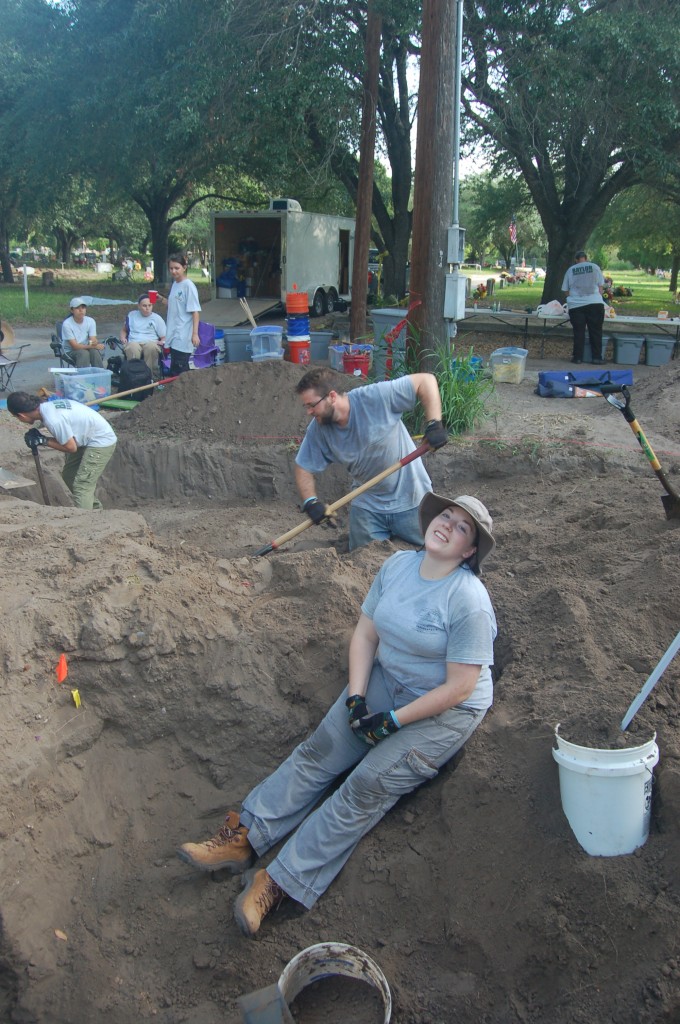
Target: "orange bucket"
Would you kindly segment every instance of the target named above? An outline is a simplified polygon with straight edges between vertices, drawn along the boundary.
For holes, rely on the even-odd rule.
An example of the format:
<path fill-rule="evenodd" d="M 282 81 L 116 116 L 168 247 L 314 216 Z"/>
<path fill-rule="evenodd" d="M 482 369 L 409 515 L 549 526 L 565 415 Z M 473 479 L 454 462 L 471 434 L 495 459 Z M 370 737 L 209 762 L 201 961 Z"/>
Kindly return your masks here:
<path fill-rule="evenodd" d="M 370 354 L 365 352 L 351 353 L 343 353 L 343 369 L 345 373 L 358 376 L 367 377 L 370 369 Z"/>
<path fill-rule="evenodd" d="M 289 362 L 305 365 L 310 363 L 311 351 L 311 345 L 309 339 L 302 341 L 289 339 L 287 342 L 288 351 L 286 357 Z"/>
<path fill-rule="evenodd" d="M 299 292 L 295 291 L 286 293 L 286 311 L 289 313 L 297 313 L 308 314 L 309 310 L 309 303 L 307 291 Z"/>

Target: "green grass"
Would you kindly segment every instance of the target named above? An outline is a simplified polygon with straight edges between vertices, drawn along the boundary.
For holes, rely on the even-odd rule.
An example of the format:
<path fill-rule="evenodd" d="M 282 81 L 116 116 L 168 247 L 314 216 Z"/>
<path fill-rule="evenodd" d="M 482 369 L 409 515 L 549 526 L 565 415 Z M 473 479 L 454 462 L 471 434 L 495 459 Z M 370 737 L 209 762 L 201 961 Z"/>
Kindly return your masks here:
<path fill-rule="evenodd" d="M 55 322 L 68 316 L 70 297 L 82 295 L 104 298 L 129 299 L 131 306 L 136 304 L 138 295 L 151 286 L 144 281 L 142 272 L 133 273 L 134 282 L 113 282 L 110 277 L 85 270 L 57 270 L 55 274 L 56 282 L 54 287 L 43 287 L 40 271 L 28 279 L 29 309 L 25 307 L 23 279 L 12 285 L 0 284 L 0 318 L 14 327 L 31 326 L 53 326 Z M 196 283 L 201 301 L 205 303 L 210 297 L 210 284 L 197 272 L 192 271 L 189 276 Z M 108 307 L 92 307 L 96 310 L 116 309 L 115 320 L 126 311 L 124 306 Z M 159 289 L 167 295 L 167 287 Z"/>
<path fill-rule="evenodd" d="M 669 281 L 658 279 L 641 271 L 615 271 L 610 273 L 603 267 L 604 274 L 612 277 L 614 288 L 621 286 L 630 288 L 633 292 L 632 297 L 614 297 L 613 306 L 618 315 L 656 316 L 659 310 L 668 310 L 670 316 L 680 316 L 680 306 L 676 306 L 674 294 L 669 291 Z M 496 288 L 493 298 L 478 302 L 478 309 L 491 308 L 493 301 L 501 300 L 502 308 L 519 311 L 534 310 L 541 301 L 543 281 L 535 281 L 533 285 L 517 283 L 500 290 Z M 498 282 L 499 274 L 487 271 L 484 278 L 495 276 Z M 565 297 L 562 293 L 555 297 L 560 301 L 564 301 Z M 476 281 L 482 278 L 478 270 L 474 276 Z M 471 298 L 466 304 L 472 304 Z"/>

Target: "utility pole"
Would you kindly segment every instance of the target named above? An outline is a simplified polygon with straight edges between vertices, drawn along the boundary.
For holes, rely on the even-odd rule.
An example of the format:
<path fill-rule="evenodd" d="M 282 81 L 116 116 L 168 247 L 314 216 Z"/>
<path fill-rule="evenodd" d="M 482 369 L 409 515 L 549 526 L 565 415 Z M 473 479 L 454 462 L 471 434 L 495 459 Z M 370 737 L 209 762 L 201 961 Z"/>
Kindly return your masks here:
<path fill-rule="evenodd" d="M 381 33 L 382 23 L 380 15 L 376 13 L 374 0 L 369 0 L 367 11 L 367 31 L 365 47 L 365 70 L 363 80 L 363 100 L 356 212 L 356 226 L 354 244 L 354 258 L 352 278 L 352 298 L 350 316 L 350 340 L 366 336 L 366 326 L 368 277 L 368 256 L 370 244 L 374 160 Z"/>
<path fill-rule="evenodd" d="M 448 330 L 443 316 L 449 227 L 452 208 L 452 158 L 454 135 L 454 80 L 456 36 L 455 27 L 456 0 L 424 0 L 423 7 L 414 197 L 410 289 L 411 304 L 419 303 L 409 314 L 409 348 L 417 348 L 422 369 L 427 369 L 428 360 L 421 353 L 448 342 Z"/>

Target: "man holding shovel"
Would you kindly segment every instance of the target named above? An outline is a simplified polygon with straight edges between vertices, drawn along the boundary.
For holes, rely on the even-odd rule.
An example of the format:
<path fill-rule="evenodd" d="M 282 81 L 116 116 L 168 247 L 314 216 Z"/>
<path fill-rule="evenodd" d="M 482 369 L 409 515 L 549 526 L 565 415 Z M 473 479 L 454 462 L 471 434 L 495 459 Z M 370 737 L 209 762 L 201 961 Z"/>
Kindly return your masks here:
<path fill-rule="evenodd" d="M 311 420 L 296 459 L 295 477 L 303 509 L 314 523 L 321 523 L 326 516 L 326 505 L 317 497 L 314 474 L 321 472 L 331 463 L 342 464 L 351 474 L 356 488 L 416 449 L 402 421 L 402 414 L 421 402 L 426 422 L 424 437 L 433 449 L 441 448 L 448 441 L 448 433 L 441 420 L 441 401 L 436 377 L 429 373 L 418 373 L 345 391 L 341 375 L 328 368 L 318 368 L 304 374 L 295 389 Z M 417 546 L 423 541 L 417 512 L 421 499 L 433 487 L 421 459 L 416 459 L 354 499 L 350 509 L 349 550 L 374 541 L 398 537 Z"/>
<path fill-rule="evenodd" d="M 61 476 L 73 496 L 75 507 L 87 509 L 102 509 L 102 504 L 95 496 L 96 484 L 115 451 L 117 440 L 116 435 L 108 423 L 101 415 L 85 405 L 68 399 L 60 399 L 50 402 L 24 392 L 14 392 L 7 398 L 7 409 L 15 417 L 30 428 L 24 436 L 26 444 L 35 452 L 44 446 L 65 453 L 65 461 Z M 35 425 L 40 420 L 53 436 L 48 437 L 40 432 Z"/>

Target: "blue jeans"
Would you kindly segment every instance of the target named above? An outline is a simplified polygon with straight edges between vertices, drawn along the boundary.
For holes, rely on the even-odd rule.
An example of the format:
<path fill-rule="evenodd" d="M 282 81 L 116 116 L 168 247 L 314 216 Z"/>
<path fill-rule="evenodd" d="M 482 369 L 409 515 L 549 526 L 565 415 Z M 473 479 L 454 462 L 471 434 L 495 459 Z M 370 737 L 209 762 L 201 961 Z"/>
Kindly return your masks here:
<path fill-rule="evenodd" d="M 346 688 L 312 735 L 300 744 L 275 772 L 252 790 L 244 801 L 240 820 L 249 830 L 248 838 L 259 857 L 297 828 L 266 870 L 287 894 L 310 909 L 340 871 L 363 836 L 375 826 L 400 797 L 438 775 L 438 770 L 462 747 L 486 713 L 459 706 L 404 727 L 372 748 L 354 735 L 348 723 Z M 380 665 L 374 664 L 366 699 L 372 711 L 399 707 L 398 697 L 385 682 Z M 340 786 L 317 807 L 318 802 L 341 774 L 355 766 Z"/>
<path fill-rule="evenodd" d="M 374 512 L 352 504 L 350 508 L 349 527 L 349 549 L 351 550 L 369 543 L 373 540 L 385 540 L 396 537 L 418 546 L 423 545 L 423 537 L 420 529 L 418 507 L 399 512 Z"/>

